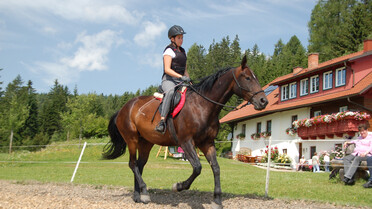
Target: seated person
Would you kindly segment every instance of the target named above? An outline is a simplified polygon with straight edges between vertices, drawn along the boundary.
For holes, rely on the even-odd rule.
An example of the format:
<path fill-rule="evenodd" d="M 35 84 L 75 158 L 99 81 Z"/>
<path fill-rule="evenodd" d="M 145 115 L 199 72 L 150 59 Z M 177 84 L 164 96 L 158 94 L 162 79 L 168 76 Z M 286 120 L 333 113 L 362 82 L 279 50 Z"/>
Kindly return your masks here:
<path fill-rule="evenodd" d="M 367 160 L 368 156 L 372 156 L 372 135 L 368 134 L 369 122 L 362 124 L 361 123 L 358 127 L 361 136 L 356 139 L 349 142 L 344 142 L 344 147 L 346 147 L 350 144 L 355 144 L 355 148 L 353 152 L 349 155 L 345 156 L 343 160 L 345 173 L 344 178 L 345 185 L 353 185 L 355 182 L 353 178 L 354 175 L 361 161 Z"/>
<path fill-rule="evenodd" d="M 305 167 L 306 160 L 304 156 L 303 154 L 299 162 L 297 170 L 298 171 L 302 170 L 303 171 Z"/>

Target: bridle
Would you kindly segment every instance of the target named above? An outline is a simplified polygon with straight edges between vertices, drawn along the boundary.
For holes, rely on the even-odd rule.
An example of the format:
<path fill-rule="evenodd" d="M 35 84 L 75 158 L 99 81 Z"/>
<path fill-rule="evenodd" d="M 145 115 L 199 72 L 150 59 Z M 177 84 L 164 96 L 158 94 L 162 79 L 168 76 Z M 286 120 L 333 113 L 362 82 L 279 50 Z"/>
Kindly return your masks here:
<path fill-rule="evenodd" d="M 264 92 L 263 90 L 258 91 L 254 93 L 251 93 L 250 90 L 247 89 L 241 86 L 236 77 L 233 71 L 231 71 L 234 79 L 236 83 L 239 88 L 239 89 L 242 94 L 242 90 L 246 91 L 251 94 L 252 94 L 252 95 L 249 101 L 247 102 L 250 102 L 253 98 L 255 96 L 259 93 Z"/>
<path fill-rule="evenodd" d="M 220 103 L 213 100 L 203 95 L 199 92 L 191 85 L 188 84 L 189 87 L 195 92 L 199 95 L 206 100 L 210 102 L 218 105 L 221 106 L 229 108 L 232 108 L 234 111 L 237 110 L 241 109 L 249 104 L 253 97 L 257 95 L 259 93 L 264 92 L 263 90 L 257 91 L 259 92 L 251 93 L 252 95 L 249 101 L 244 105 L 243 105 L 239 108 L 236 107 L 238 106 L 231 106 Z M 247 89 L 241 86 L 237 79 L 236 78 L 235 74 L 234 74 L 233 70 L 231 70 L 234 80 L 235 81 L 237 85 L 241 92 L 243 90 L 248 92 L 249 93 L 251 92 Z"/>

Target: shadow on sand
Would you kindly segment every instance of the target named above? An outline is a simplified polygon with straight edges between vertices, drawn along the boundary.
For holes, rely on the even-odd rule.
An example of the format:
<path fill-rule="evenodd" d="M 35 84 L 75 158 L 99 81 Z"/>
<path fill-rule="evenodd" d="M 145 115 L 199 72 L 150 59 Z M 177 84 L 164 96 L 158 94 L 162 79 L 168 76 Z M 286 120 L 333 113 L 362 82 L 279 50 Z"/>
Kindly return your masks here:
<path fill-rule="evenodd" d="M 185 204 L 194 209 L 203 209 L 207 205 L 211 205 L 213 198 L 213 192 L 203 192 L 195 190 L 189 190 L 178 192 L 174 192 L 169 189 L 149 189 L 151 199 L 151 203 L 163 206 L 163 207 L 167 206 L 174 207 L 179 207 L 180 204 Z M 222 193 L 222 201 L 224 201 L 233 198 L 238 198 L 238 197 L 251 199 L 268 200 L 272 200 L 272 198 L 265 198 L 267 197 L 251 194 L 239 195 L 227 193 Z"/>

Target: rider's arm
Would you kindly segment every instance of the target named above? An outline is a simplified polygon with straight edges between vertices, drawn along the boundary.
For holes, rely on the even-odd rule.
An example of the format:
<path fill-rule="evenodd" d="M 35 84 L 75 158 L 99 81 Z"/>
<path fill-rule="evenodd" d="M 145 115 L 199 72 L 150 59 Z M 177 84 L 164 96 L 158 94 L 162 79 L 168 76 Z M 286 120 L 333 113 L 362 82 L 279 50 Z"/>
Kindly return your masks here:
<path fill-rule="evenodd" d="M 172 57 L 169 55 L 165 55 L 163 56 L 164 68 L 164 72 L 169 75 L 176 78 L 181 78 L 182 76 L 182 75 L 176 72 L 172 69 L 171 68 Z"/>

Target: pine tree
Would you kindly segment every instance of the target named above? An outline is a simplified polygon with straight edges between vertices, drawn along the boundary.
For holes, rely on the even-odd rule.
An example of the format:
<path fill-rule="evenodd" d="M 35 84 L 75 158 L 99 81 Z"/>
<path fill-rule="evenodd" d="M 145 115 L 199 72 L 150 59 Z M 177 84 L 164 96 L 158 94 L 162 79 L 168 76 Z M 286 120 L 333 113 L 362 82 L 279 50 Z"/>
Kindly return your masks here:
<path fill-rule="evenodd" d="M 310 35 L 308 50 L 310 52 L 317 52 L 321 54 L 320 59 L 321 62 L 353 52 L 357 51 L 359 46 L 363 43 L 364 39 L 368 37 L 372 32 L 372 28 L 371 24 L 372 20 L 371 9 L 372 1 L 368 0 L 361 1 L 355 0 L 330 0 L 328 1 L 319 1 L 317 5 L 314 8 L 311 15 L 311 19 L 308 24 Z"/>
<path fill-rule="evenodd" d="M 23 138 L 27 138 L 31 141 L 39 131 L 39 125 L 38 110 L 38 106 L 36 98 L 36 92 L 34 88 L 32 86 L 32 81 L 30 80 L 28 81 L 27 90 L 27 103 L 29 107 L 29 109 L 28 116 L 22 129 L 22 133 L 21 134 Z"/>
<path fill-rule="evenodd" d="M 69 96 L 69 92 L 67 87 L 64 87 L 58 83 L 58 80 L 55 80 L 55 83 L 53 87 L 47 96 L 47 99 L 44 104 L 42 109 L 43 111 L 41 117 L 41 125 L 42 131 L 48 135 L 50 137 L 57 131 L 58 131 L 62 130 L 61 119 L 61 114 L 65 112 L 67 109 L 66 104 Z"/>
<path fill-rule="evenodd" d="M 28 116 L 29 107 L 27 103 L 27 88 L 23 86 L 23 82 L 21 77 L 19 74 L 12 82 L 8 84 L 5 93 L 3 100 L 2 108 L 2 117 L 0 122 L 2 127 L 2 131 L 1 142 L 2 145 L 9 145 L 9 140 L 12 140 L 13 145 L 22 145 L 22 138 L 20 135 L 21 130 Z"/>
<path fill-rule="evenodd" d="M 188 57 L 187 62 L 187 70 L 191 79 L 195 81 L 196 81 L 206 76 L 205 70 L 206 71 L 205 49 L 202 45 L 193 44 L 188 51 L 187 56 Z"/>
<path fill-rule="evenodd" d="M 274 54 L 267 62 L 267 70 L 265 73 L 265 77 L 267 77 L 267 82 L 270 82 L 276 78 L 293 72 L 293 68 L 297 67 L 301 67 L 306 68 L 307 64 L 306 50 L 305 49 L 298 38 L 294 35 L 290 39 L 287 44 L 283 44 L 282 40 L 279 40 L 277 44 L 275 45 Z"/>
<path fill-rule="evenodd" d="M 305 67 L 307 59 L 306 56 L 306 51 L 304 47 L 302 45 L 299 39 L 294 35 L 284 47 L 282 52 L 283 56 L 282 67 L 285 74 L 291 73 L 294 67 Z"/>

